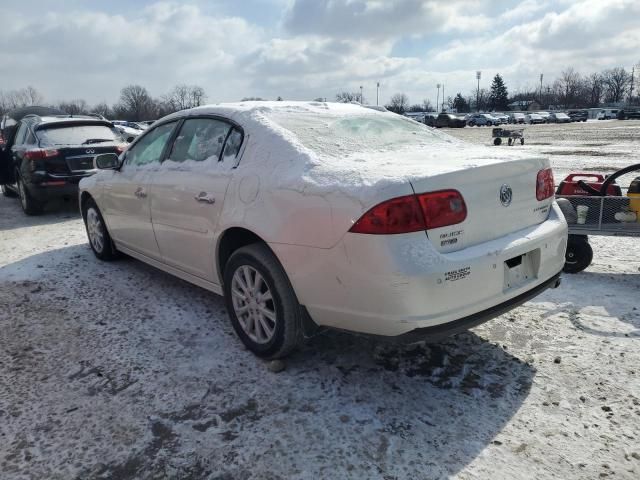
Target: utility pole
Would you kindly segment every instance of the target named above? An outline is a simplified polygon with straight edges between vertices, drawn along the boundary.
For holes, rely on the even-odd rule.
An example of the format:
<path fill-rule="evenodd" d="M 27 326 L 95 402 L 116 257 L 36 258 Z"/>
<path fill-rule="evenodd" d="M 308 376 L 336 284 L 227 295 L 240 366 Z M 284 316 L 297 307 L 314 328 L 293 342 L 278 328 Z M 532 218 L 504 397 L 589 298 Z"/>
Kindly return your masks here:
<path fill-rule="evenodd" d="M 443 82 L 442 87 L 443 94 L 442 101 L 442 107 L 441 111 L 444 112 L 444 98 L 445 100 L 444 88 L 445 86 Z"/>
<path fill-rule="evenodd" d="M 544 108 L 542 96 L 543 94 L 543 75 L 541 72 L 540 77 L 540 98 L 541 108 Z"/>
<path fill-rule="evenodd" d="M 379 104 L 379 93 L 380 83 L 379 80 L 376 84 L 376 106 L 380 105 Z"/>
<path fill-rule="evenodd" d="M 479 106 L 479 84 L 481 77 L 481 71 L 477 71 L 476 73 L 477 83 L 477 100 L 476 105 L 478 113 L 480 109 Z"/>
<path fill-rule="evenodd" d="M 363 104 L 363 86 L 360 86 L 360 103 Z"/>
<path fill-rule="evenodd" d="M 437 85 L 437 99 L 435 107 L 436 107 L 436 112 L 438 111 L 439 103 L 439 92 L 441 85 L 439 82 Z"/>

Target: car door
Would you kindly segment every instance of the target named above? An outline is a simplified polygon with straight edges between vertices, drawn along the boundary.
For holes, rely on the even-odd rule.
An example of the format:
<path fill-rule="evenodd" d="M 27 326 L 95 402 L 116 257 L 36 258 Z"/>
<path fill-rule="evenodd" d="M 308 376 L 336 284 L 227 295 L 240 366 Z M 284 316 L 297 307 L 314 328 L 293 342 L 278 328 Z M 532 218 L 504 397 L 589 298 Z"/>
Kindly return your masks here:
<path fill-rule="evenodd" d="M 160 125 L 147 133 L 126 152 L 122 167 L 118 170 L 103 173 L 109 176 L 103 180 L 104 189 L 103 200 L 100 205 L 111 235 L 116 243 L 149 257 L 159 260 L 161 258 L 151 222 L 149 186 L 152 175 L 159 167 L 178 121 Z"/>
<path fill-rule="evenodd" d="M 153 226 L 163 262 L 186 272 L 214 283 L 218 283 L 215 258 L 214 232 L 223 205 L 226 191 L 243 137 L 242 131 L 224 119 L 210 118 L 189 118 L 183 122 L 166 159 L 153 176 L 151 188 L 151 215 Z"/>

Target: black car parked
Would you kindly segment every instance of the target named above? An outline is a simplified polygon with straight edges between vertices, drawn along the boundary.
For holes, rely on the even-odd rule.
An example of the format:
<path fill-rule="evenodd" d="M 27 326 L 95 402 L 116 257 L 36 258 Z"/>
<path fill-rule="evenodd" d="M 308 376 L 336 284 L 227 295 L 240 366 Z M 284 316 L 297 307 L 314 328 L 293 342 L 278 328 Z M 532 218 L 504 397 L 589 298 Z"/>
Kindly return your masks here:
<path fill-rule="evenodd" d="M 586 122 L 588 118 L 589 114 L 587 110 L 575 110 L 573 111 L 569 111 L 568 114 L 571 120 L 571 122 Z"/>
<path fill-rule="evenodd" d="M 77 197 L 78 184 L 81 179 L 94 173 L 94 159 L 96 155 L 104 153 L 121 153 L 126 147 L 118 133 L 110 122 L 87 116 L 71 116 L 67 115 L 45 116 L 30 114 L 22 117 L 8 133 L 4 138 L 5 144 L 0 157 L 0 183 L 4 197 L 19 196 L 24 213 L 30 215 L 39 214 L 51 198 Z"/>
<path fill-rule="evenodd" d="M 452 114 L 448 113 L 440 113 L 436 119 L 435 126 L 438 128 L 446 127 L 451 128 L 462 128 L 466 126 L 466 121 Z"/>
<path fill-rule="evenodd" d="M 619 110 L 617 115 L 617 119 L 622 120 L 636 120 L 640 119 L 640 108 L 634 107 L 627 107 L 627 108 Z"/>

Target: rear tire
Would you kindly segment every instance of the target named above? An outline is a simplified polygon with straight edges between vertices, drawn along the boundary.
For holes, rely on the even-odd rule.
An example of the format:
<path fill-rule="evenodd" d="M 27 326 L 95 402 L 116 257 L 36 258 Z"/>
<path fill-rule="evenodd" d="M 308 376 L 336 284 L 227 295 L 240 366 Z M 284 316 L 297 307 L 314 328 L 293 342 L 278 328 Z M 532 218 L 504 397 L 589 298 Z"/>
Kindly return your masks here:
<path fill-rule="evenodd" d="M 224 268 L 224 292 L 227 309 L 232 325 L 237 334 L 246 347 L 259 357 L 272 359 L 285 357 L 302 343 L 302 314 L 300 306 L 285 271 L 275 256 L 265 244 L 255 243 L 239 249 L 232 254 Z"/>
<path fill-rule="evenodd" d="M 29 192 L 20 176 L 17 176 L 18 195 L 20 199 L 21 206 L 25 214 L 31 216 L 40 214 L 43 210 L 44 204 L 34 199 Z"/>
<path fill-rule="evenodd" d="M 499 138 L 495 138 L 493 143 L 497 146 L 501 145 L 502 141 L 501 138 L 497 137 Z"/>
<path fill-rule="evenodd" d="M 581 272 L 591 264 L 593 257 L 593 251 L 586 236 L 573 235 L 569 235 L 569 237 L 565 259 L 564 272 L 572 274 Z"/>
<path fill-rule="evenodd" d="M 19 196 L 11 189 L 7 186 L 6 185 L 2 185 L 1 187 L 1 191 L 3 196 L 11 198 L 15 198 Z"/>
<path fill-rule="evenodd" d="M 83 204 L 82 211 L 90 246 L 97 258 L 104 261 L 110 261 L 118 258 L 118 253 L 108 232 L 106 225 L 97 205 L 93 199 L 89 199 Z"/>

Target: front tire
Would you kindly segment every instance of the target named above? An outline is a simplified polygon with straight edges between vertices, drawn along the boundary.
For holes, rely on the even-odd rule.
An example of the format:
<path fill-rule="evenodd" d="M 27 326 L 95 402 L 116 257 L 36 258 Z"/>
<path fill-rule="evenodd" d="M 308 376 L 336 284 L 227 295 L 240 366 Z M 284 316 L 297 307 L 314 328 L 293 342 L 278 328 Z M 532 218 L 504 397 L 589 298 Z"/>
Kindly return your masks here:
<path fill-rule="evenodd" d="M 90 246 L 96 257 L 101 260 L 108 261 L 114 260 L 118 255 L 112 240 L 108 232 L 103 218 L 94 200 L 90 199 L 83 204 L 83 216 Z"/>
<path fill-rule="evenodd" d="M 265 244 L 256 243 L 241 248 L 232 254 L 225 267 L 224 274 L 224 287 L 225 301 L 230 319 L 235 331 L 247 348 L 260 357 L 272 359 L 285 357 L 302 343 L 301 309 L 287 275 L 275 256 Z"/>
<path fill-rule="evenodd" d="M 17 197 L 18 195 L 11 189 L 7 186 L 6 185 L 2 185 L 1 188 L 2 195 L 6 197 L 13 198 Z"/>
<path fill-rule="evenodd" d="M 586 236 L 570 235 L 569 238 L 565 258 L 565 263 L 563 271 L 571 274 L 580 272 L 587 268 L 591 264 L 593 257 L 593 251 Z"/>

